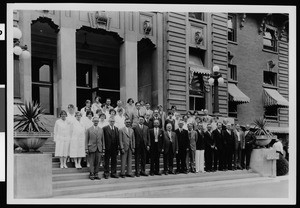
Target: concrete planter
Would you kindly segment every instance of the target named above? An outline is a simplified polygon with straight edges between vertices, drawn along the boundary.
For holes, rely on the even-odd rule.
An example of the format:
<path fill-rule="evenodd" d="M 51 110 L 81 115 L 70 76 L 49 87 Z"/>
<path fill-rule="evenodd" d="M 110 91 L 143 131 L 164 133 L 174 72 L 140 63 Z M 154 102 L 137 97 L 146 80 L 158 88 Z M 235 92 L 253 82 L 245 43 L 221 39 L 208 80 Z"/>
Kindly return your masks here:
<path fill-rule="evenodd" d="M 18 154 L 14 154 L 14 198 L 47 198 L 53 196 L 52 185 L 52 154 L 32 153 L 20 153 Z"/>
<path fill-rule="evenodd" d="M 19 146 L 26 152 L 32 151 L 34 152 L 38 151 L 38 149 L 44 145 L 48 138 L 52 136 L 53 135 L 49 132 L 14 132 L 14 140 L 15 144 Z"/>
<path fill-rule="evenodd" d="M 265 135 L 257 135 L 256 138 L 256 143 L 255 143 L 256 145 L 261 147 L 264 146 L 268 145 L 274 137 L 273 136 Z"/>
<path fill-rule="evenodd" d="M 279 159 L 279 156 L 275 149 L 269 148 L 262 148 L 260 149 L 253 149 L 251 155 L 250 166 L 253 171 L 258 173 L 262 176 L 276 177 L 276 160 Z"/>

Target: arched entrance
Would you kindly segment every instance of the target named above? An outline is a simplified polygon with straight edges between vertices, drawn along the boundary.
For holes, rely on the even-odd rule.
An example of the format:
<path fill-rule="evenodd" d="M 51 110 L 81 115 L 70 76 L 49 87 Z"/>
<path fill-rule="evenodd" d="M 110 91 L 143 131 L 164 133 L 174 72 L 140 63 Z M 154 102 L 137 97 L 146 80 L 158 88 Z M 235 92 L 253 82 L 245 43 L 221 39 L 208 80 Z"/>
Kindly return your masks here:
<path fill-rule="evenodd" d="M 84 26 L 76 31 L 76 75 L 77 97 L 77 105 L 78 109 L 82 108 L 85 104 L 86 99 L 93 100 L 97 96 L 101 96 L 101 103 L 106 102 L 104 101 L 109 97 L 114 105 L 120 97 L 120 79 L 119 56 L 120 45 L 122 38 L 116 33 L 107 31 L 103 29 L 95 29 Z"/>

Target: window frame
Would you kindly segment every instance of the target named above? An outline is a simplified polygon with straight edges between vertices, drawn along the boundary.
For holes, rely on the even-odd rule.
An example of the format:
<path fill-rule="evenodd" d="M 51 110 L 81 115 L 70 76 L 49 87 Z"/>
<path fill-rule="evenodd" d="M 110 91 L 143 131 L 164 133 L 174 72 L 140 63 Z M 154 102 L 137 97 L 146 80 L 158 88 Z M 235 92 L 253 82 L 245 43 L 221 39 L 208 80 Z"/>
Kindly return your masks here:
<path fill-rule="evenodd" d="M 237 72 L 237 65 L 232 64 L 228 64 L 229 72 L 229 77 L 230 81 L 233 81 L 237 82 L 238 81 Z M 234 73 L 234 77 L 232 79 L 232 73 Z M 234 69 L 233 71 L 231 70 Z"/>
<path fill-rule="evenodd" d="M 276 72 L 270 71 L 263 71 L 263 85 L 272 86 L 273 87 L 277 87 L 278 83 L 278 76 Z M 273 80 L 274 78 L 274 84 L 270 84 L 265 82 L 265 73 L 273 74 L 274 76 Z"/>
<path fill-rule="evenodd" d="M 205 22 L 206 21 L 205 12 L 188 12 L 188 17 L 189 19 L 198 21 Z M 201 13 L 203 18 L 201 19 L 195 18 L 190 16 L 191 13 Z"/>
<path fill-rule="evenodd" d="M 229 102 L 229 97 L 228 99 L 228 118 L 229 117 L 237 118 L 238 114 L 237 104 L 238 105 L 236 102 L 230 101 Z M 237 111 L 230 111 L 231 108 L 229 106 L 232 106 L 233 105 L 236 110 Z"/>
<path fill-rule="evenodd" d="M 278 108 L 279 110 L 278 106 L 264 106 L 264 118 L 271 121 L 278 121 L 279 115 Z M 277 109 L 276 110 L 276 115 L 269 115 L 271 114 L 267 115 L 266 112 L 267 112 L 266 108 L 274 108 L 273 110 Z"/>
<path fill-rule="evenodd" d="M 205 92 L 203 96 L 194 95 L 190 95 L 189 93 L 189 110 L 192 111 L 198 111 L 202 109 L 206 109 L 206 99 Z M 196 104 L 196 102 L 195 102 L 197 98 L 199 99 L 203 99 L 204 101 L 204 107 L 202 108 L 197 109 L 195 108 Z M 193 108 L 191 108 L 190 98 L 191 100 L 191 98 L 195 100 L 194 101 Z"/>
<path fill-rule="evenodd" d="M 278 40 L 276 38 L 277 29 L 276 28 L 269 25 L 266 25 L 266 28 L 263 34 L 263 49 L 268 51 L 277 52 L 278 52 Z M 272 44 L 272 42 L 274 42 L 274 46 L 273 47 L 265 45 L 264 42 L 264 40 L 270 40 Z M 270 33 L 272 37 L 272 39 L 266 38 L 265 36 L 265 32 L 270 32 Z"/>
<path fill-rule="evenodd" d="M 228 14 L 227 23 L 227 40 L 230 42 L 237 43 L 237 18 L 235 14 L 228 13 L 230 14 Z M 232 20 L 232 24 L 233 28 L 229 28 L 228 26 L 228 22 L 229 18 Z M 232 30 L 231 32 L 232 32 L 233 39 L 229 39 L 229 31 Z"/>

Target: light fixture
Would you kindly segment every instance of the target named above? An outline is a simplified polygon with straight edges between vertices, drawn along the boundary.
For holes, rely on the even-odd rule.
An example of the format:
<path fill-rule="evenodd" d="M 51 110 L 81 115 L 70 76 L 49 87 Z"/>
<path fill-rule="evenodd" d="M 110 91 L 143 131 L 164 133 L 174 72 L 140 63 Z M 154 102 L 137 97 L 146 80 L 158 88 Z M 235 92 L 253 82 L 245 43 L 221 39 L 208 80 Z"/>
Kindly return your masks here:
<path fill-rule="evenodd" d="M 219 102 L 218 87 L 219 85 L 223 85 L 224 83 L 224 78 L 223 78 L 221 73 L 219 72 L 220 70 L 219 66 L 215 65 L 214 67 L 213 65 L 213 72 L 210 76 L 209 81 L 208 79 L 209 85 L 214 86 L 214 106 L 213 113 L 217 116 L 219 113 Z"/>
<path fill-rule="evenodd" d="M 220 69 L 218 65 L 215 65 L 213 68 L 213 72 L 219 72 Z"/>
<path fill-rule="evenodd" d="M 30 56 L 30 52 L 26 49 L 28 49 L 27 45 L 23 46 L 20 43 L 20 38 L 22 37 L 22 33 L 20 29 L 16 27 L 13 27 L 13 36 L 14 40 L 13 38 L 14 44 L 13 53 L 18 56 L 19 56 L 23 59 L 28 59 Z"/>
<path fill-rule="evenodd" d="M 225 78 L 222 77 L 218 78 L 218 81 L 219 85 L 223 85 L 224 83 L 224 79 Z"/>
<path fill-rule="evenodd" d="M 212 86 L 214 83 L 214 78 L 209 78 L 208 82 L 210 83 L 208 84 Z"/>

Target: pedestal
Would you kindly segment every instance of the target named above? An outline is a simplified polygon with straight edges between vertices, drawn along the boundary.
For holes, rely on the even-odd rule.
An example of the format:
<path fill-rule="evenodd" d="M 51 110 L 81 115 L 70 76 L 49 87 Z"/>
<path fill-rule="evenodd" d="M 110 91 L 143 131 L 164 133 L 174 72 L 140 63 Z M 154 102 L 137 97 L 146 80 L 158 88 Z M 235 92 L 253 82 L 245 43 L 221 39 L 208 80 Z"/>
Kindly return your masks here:
<path fill-rule="evenodd" d="M 276 160 L 280 158 L 279 157 L 278 153 L 276 153 L 276 150 L 270 148 L 266 149 L 267 148 L 263 148 L 261 149 L 253 149 L 252 153 L 251 154 L 250 166 L 253 171 L 258 173 L 262 176 L 272 177 L 276 177 Z"/>
<path fill-rule="evenodd" d="M 52 154 L 25 153 L 18 154 L 14 154 L 14 198 L 44 198 L 53 196 L 52 187 Z"/>

